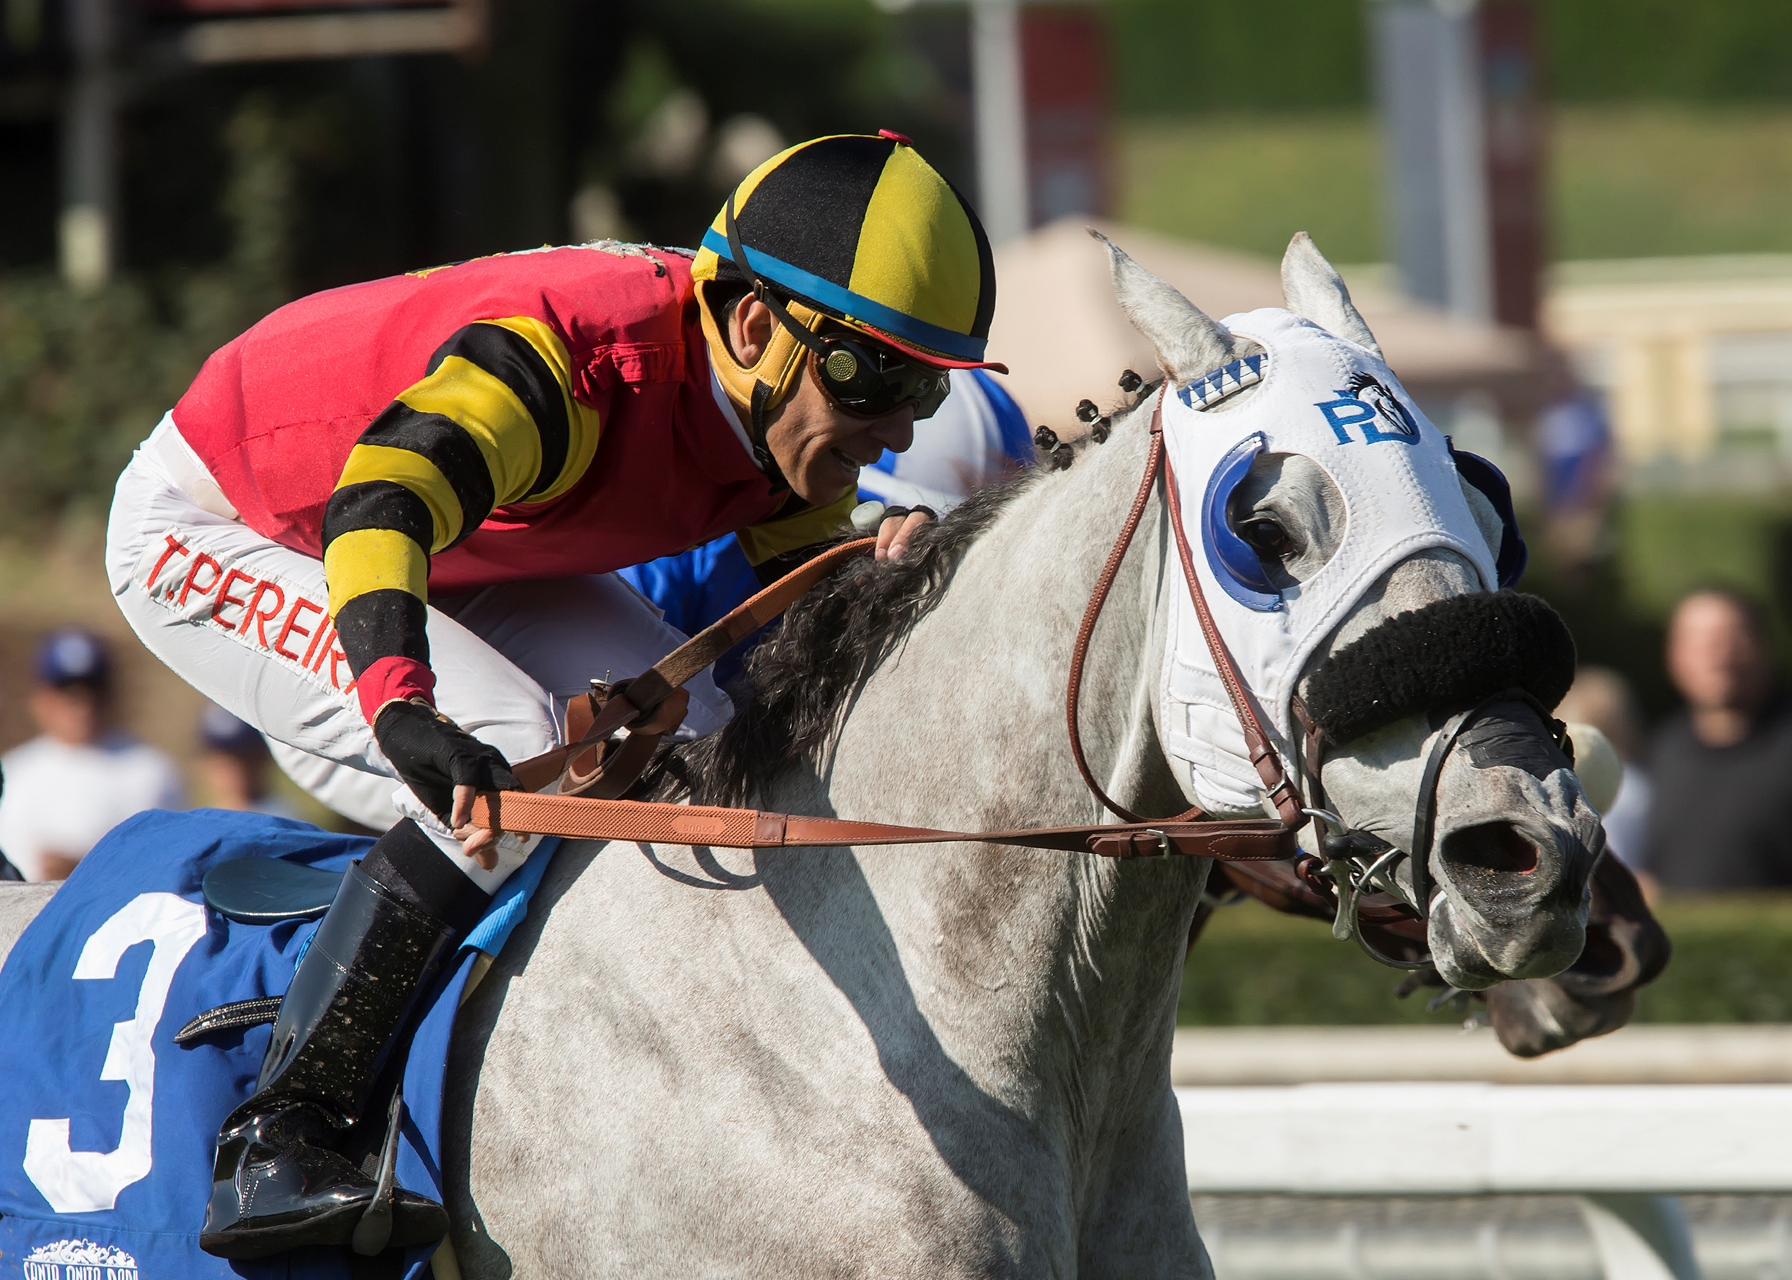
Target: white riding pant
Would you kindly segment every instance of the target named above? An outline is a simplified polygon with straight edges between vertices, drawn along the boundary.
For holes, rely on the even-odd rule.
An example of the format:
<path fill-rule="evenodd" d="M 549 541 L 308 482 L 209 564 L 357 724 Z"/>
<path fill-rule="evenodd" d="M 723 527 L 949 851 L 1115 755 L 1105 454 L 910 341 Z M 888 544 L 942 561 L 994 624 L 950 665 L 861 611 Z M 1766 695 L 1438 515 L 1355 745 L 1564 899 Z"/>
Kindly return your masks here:
<path fill-rule="evenodd" d="M 277 543 L 247 527 L 167 415 L 134 455 L 119 480 L 108 526 L 106 560 L 110 586 L 126 618 L 146 647 L 204 695 L 263 732 L 280 767 L 322 804 L 380 831 L 402 816 L 413 817 L 480 887 L 490 893 L 520 865 L 537 841 L 505 836 L 498 867 L 488 872 L 464 856 L 442 823 L 403 785 L 381 751 L 352 691 L 353 677 L 327 613 L 328 591 L 321 561 Z M 515 762 L 562 745 L 565 705 L 597 678 L 634 676 L 685 640 L 649 601 L 613 574 L 509 583 L 431 601 L 426 628 L 441 713 Z M 691 699 L 681 738 L 708 733 L 728 720 L 732 707 L 706 672 L 687 684 Z"/>

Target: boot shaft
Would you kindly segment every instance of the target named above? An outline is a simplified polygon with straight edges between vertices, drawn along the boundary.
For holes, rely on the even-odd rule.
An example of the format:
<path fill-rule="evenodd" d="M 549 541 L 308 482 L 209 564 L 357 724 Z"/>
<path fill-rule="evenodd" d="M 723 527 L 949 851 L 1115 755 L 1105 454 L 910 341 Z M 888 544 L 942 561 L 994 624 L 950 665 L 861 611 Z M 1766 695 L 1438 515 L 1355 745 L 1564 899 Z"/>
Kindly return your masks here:
<path fill-rule="evenodd" d="M 324 1105 L 341 1124 L 359 1117 L 375 1080 L 402 1033 L 419 994 L 457 941 L 457 931 L 392 894 L 352 863 L 331 908 L 320 923 L 284 997 L 258 1081 L 257 1093 L 310 1099 Z"/>

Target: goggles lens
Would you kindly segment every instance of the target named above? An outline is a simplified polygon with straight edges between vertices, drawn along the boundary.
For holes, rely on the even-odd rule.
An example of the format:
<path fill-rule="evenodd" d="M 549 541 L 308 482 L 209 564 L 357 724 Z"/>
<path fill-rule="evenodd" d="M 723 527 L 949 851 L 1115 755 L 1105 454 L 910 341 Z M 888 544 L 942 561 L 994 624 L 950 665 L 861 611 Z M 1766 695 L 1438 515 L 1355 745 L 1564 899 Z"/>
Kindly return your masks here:
<path fill-rule="evenodd" d="M 907 403 L 913 403 L 916 420 L 933 416 L 949 391 L 948 373 L 924 367 L 879 344 L 853 339 L 837 332 L 816 335 L 822 350 L 814 354 L 818 380 L 829 398 L 840 408 L 857 416 L 880 417 Z"/>

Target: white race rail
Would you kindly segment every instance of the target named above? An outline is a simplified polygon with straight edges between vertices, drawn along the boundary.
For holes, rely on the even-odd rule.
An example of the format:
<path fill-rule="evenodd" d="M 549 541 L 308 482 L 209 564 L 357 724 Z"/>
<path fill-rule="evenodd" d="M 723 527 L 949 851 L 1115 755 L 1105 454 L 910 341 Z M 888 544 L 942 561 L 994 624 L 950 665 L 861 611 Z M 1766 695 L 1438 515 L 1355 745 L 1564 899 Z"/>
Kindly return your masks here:
<path fill-rule="evenodd" d="M 1179 1089 L 1191 1192 L 1345 1195 L 1379 1194 L 1792 1192 L 1792 1086 L 1513 1086 L 1474 1084 L 1385 1083 Z"/>
<path fill-rule="evenodd" d="M 1459 1195 L 1511 1193 L 1578 1194 L 1609 1280 L 1698 1280 L 1685 1221 L 1675 1196 L 1685 1193 L 1792 1192 L 1792 1085 L 1510 1085 L 1402 1082 L 1178 1088 L 1189 1181 L 1193 1193 L 1299 1195 Z"/>

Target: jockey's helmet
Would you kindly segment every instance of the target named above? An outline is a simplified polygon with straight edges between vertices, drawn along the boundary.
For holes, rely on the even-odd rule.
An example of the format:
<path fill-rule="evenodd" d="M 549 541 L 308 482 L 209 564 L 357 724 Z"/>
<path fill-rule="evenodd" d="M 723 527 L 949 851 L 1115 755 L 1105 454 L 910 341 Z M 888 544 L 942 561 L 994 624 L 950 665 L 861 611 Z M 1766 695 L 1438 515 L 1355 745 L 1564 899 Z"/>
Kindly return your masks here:
<path fill-rule="evenodd" d="M 817 374 L 836 403 L 873 414 L 893 396 L 916 399 L 918 418 L 932 412 L 946 391 L 945 369 L 1001 366 L 983 360 L 995 298 L 994 264 L 986 233 L 969 203 L 900 135 L 886 130 L 877 135 L 835 135 L 798 144 L 765 161 L 738 185 L 703 237 L 692 271 L 713 366 L 733 401 L 751 410 L 757 431 L 762 414 L 792 393 L 812 351 L 817 354 Z M 721 333 L 727 318 L 716 304 L 744 286 L 766 300 L 779 322 L 766 349 L 751 367 L 737 361 Z M 843 352 L 825 342 L 818 328 L 863 335 L 872 352 L 891 348 L 900 360 L 886 360 L 849 341 Z M 917 395 L 904 382 L 937 370 L 938 398 Z"/>

